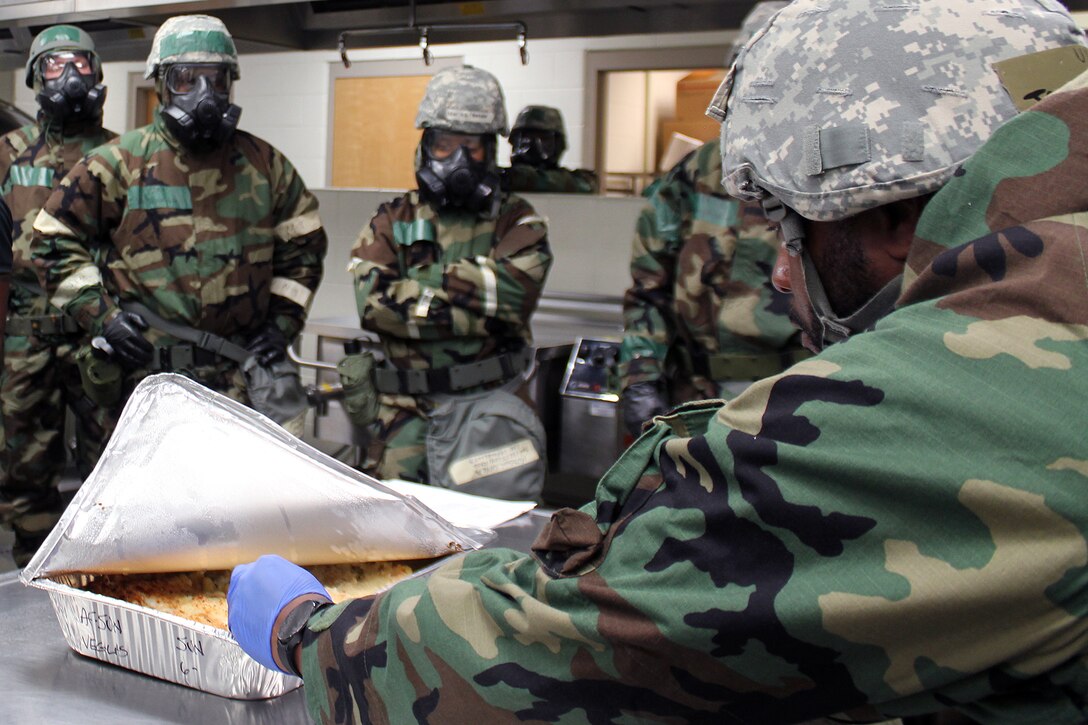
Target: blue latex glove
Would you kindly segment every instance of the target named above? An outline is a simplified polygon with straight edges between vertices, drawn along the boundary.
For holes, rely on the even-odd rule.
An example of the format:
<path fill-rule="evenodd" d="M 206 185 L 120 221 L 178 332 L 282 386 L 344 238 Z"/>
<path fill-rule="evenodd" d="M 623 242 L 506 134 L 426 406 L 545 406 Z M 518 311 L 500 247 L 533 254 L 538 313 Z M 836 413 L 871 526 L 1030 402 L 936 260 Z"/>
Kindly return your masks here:
<path fill-rule="evenodd" d="M 306 570 L 276 555 L 263 555 L 253 563 L 236 566 L 232 573 L 227 596 L 229 629 L 244 651 L 264 666 L 277 671 L 285 672 L 276 665 L 272 652 L 273 626 L 282 609 L 293 600 L 303 594 L 316 594 L 332 601 L 331 597 L 318 580 Z"/>

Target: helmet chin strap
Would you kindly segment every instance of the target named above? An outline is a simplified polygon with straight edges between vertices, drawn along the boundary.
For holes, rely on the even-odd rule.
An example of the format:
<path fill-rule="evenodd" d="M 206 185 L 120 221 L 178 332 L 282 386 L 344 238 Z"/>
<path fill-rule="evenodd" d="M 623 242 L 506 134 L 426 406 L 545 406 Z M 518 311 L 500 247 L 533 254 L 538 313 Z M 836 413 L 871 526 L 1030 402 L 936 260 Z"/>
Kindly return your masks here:
<path fill-rule="evenodd" d="M 829 345 L 844 341 L 853 334 L 869 329 L 880 319 L 892 311 L 900 292 L 902 275 L 897 275 L 855 312 L 845 317 L 839 317 L 833 310 L 811 256 L 805 249 L 803 242 L 805 238 L 802 217 L 773 196 L 769 196 L 762 201 L 766 218 L 780 225 L 786 249 L 791 258 L 800 260 L 803 282 L 819 326 L 819 339 L 811 340 L 815 346 L 822 349 Z"/>

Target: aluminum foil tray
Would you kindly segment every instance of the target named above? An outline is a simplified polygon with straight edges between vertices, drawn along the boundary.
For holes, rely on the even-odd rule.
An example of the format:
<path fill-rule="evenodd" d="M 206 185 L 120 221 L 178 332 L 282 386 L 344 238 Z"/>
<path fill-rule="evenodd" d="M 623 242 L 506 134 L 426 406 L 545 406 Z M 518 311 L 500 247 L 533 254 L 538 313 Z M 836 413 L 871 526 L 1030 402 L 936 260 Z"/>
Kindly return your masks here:
<path fill-rule="evenodd" d="M 49 595 L 67 644 L 77 653 L 144 674 L 220 696 L 237 699 L 263 699 L 277 697 L 302 685 L 301 679 L 265 668 L 246 654 L 227 631 L 80 589 L 89 577 L 78 575 L 62 575 L 53 580 L 35 580 L 32 585 L 45 590 Z"/>
<path fill-rule="evenodd" d="M 272 698 L 301 686 L 300 679 L 267 669 L 245 654 L 227 631 L 81 589 L 97 574 L 153 572 L 158 573 L 227 569 L 266 553 L 277 553 L 301 565 L 388 561 L 425 561 L 481 546 L 495 534 L 490 531 L 455 526 L 408 494 L 399 493 L 304 444 L 262 415 L 178 375 L 155 375 L 144 380 L 132 394 L 104 454 L 55 527 L 20 576 L 22 583 L 48 592 L 68 645 L 80 654 L 209 693 L 237 699 Z"/>

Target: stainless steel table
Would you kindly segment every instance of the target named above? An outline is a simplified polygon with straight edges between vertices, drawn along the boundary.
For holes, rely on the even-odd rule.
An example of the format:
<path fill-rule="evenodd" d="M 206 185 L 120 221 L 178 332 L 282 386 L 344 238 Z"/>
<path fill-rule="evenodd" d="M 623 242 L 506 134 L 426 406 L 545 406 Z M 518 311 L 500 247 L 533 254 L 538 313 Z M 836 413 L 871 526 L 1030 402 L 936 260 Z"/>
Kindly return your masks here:
<path fill-rule="evenodd" d="M 43 590 L 25 587 L 18 581 L 18 571 L 0 575 L 0 687 L 0 723 L 83 723 L 119 725 L 161 723 L 213 725 L 217 724 L 296 725 L 310 722 L 301 688 L 271 700 L 241 701 L 218 697 L 83 657 L 70 650 L 64 640 L 47 594 Z M 533 511 L 497 529 L 498 538 L 489 545 L 528 551 L 533 539 L 549 518 L 550 511 Z"/>

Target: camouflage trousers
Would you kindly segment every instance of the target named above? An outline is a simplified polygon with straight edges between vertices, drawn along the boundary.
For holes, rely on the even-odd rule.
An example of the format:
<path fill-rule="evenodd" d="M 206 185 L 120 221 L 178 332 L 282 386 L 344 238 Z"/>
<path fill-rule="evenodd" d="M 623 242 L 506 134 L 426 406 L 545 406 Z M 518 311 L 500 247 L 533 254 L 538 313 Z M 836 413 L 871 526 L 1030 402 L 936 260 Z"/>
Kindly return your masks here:
<path fill-rule="evenodd" d="M 0 502 L 3 506 L 5 520 L 9 522 L 16 535 L 13 553 L 18 564 L 24 564 L 56 523 L 65 504 L 58 490 L 58 484 L 68 459 L 64 436 L 67 409 L 73 410 L 75 423 L 75 466 L 82 481 L 94 468 L 116 421 L 115 412 L 93 405 L 83 393 L 78 368 L 73 358 L 79 348 L 72 337 L 7 336 L 4 341 L 4 370 L 0 398 L 5 436 L 0 479 Z"/>
<path fill-rule="evenodd" d="M 429 478 L 426 450 L 427 417 L 416 398 L 409 396 L 381 395 L 378 418 L 368 426 L 369 441 L 364 462 L 361 467 L 364 473 L 379 479 L 399 479 L 427 483 Z"/>

